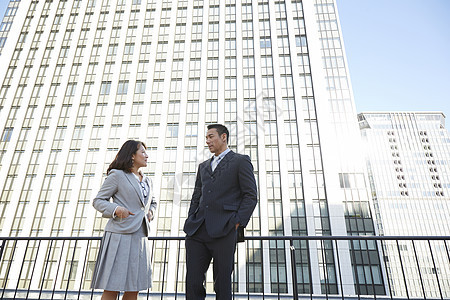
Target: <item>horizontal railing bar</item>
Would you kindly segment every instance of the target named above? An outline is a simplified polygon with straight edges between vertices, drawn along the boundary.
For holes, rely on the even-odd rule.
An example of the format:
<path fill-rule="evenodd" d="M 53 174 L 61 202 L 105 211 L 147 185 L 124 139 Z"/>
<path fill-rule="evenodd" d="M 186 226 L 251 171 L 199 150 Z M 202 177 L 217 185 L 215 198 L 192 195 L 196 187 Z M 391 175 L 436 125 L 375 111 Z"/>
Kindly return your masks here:
<path fill-rule="evenodd" d="M 256 237 L 252 236 L 246 236 L 245 239 L 248 240 L 449 240 L 450 236 L 260 236 Z"/>
<path fill-rule="evenodd" d="M 103 238 L 101 237 L 0 237 L 0 240 L 100 240 Z"/>
<path fill-rule="evenodd" d="M 248 240 L 284 240 L 288 241 L 293 240 L 450 240 L 450 236 L 246 236 L 245 239 Z M 0 237 L 0 240 L 101 240 L 103 237 Z M 153 237 L 148 237 L 149 240 L 185 240 L 185 237 L 151 236 Z"/>

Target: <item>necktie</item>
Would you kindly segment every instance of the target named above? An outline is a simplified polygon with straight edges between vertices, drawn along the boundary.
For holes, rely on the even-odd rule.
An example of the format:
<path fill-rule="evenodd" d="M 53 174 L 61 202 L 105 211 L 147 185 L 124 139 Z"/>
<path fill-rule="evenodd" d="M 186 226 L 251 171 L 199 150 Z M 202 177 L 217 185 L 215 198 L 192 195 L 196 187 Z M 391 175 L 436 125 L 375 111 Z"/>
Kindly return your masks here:
<path fill-rule="evenodd" d="M 220 157 L 214 157 L 212 165 L 212 171 L 214 171 L 218 164 L 220 160 Z"/>

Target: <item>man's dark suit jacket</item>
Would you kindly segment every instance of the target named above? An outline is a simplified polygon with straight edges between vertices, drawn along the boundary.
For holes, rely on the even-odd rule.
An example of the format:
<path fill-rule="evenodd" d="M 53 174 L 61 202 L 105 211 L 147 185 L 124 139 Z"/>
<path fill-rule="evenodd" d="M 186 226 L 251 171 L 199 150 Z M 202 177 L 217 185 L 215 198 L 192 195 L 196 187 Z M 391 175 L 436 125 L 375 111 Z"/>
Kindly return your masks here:
<path fill-rule="evenodd" d="M 212 158 L 200 164 L 198 170 L 193 194 L 187 218 L 184 225 L 184 231 L 188 236 L 192 236 L 204 222 L 209 236 L 213 238 L 218 238 L 227 235 L 236 224 L 245 227 L 248 223 L 252 213 L 257 203 L 257 191 L 253 168 L 249 156 L 235 153 L 231 150 L 222 159 L 213 172 L 211 168 L 211 164 Z"/>

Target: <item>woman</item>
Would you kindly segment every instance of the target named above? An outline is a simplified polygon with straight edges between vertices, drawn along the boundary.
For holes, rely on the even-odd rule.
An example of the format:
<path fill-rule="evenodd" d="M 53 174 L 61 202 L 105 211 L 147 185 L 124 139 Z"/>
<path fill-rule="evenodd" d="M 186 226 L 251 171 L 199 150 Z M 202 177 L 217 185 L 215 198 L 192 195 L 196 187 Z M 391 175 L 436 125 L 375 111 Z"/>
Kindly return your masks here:
<path fill-rule="evenodd" d="M 107 171 L 107 177 L 93 202 L 95 209 L 102 213 L 102 217 L 110 218 L 105 227 L 105 231 L 94 271 L 91 288 L 104 290 L 102 299 L 117 299 L 118 291 L 124 291 L 123 299 L 137 299 L 138 291 L 151 288 L 151 266 L 150 251 L 147 238 L 150 228 L 150 222 L 153 218 L 156 207 L 156 203 L 152 194 L 152 182 L 138 170 L 147 166 L 147 156 L 145 144 L 139 141 L 129 140 L 124 143 Z"/>

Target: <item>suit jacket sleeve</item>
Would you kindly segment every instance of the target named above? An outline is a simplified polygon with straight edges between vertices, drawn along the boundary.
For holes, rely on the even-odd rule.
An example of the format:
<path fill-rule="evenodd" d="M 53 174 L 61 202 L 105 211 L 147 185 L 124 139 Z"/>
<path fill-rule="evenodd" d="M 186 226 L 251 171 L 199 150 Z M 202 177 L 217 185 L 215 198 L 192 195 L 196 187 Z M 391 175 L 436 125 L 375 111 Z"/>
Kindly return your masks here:
<path fill-rule="evenodd" d="M 191 201 L 190 206 L 188 213 L 188 217 L 195 213 L 197 209 L 199 206 L 200 200 L 202 193 L 202 184 L 201 177 L 200 172 L 201 174 L 201 168 L 202 164 L 200 164 L 197 173 L 194 190 Z"/>
<path fill-rule="evenodd" d="M 242 160 L 239 166 L 239 182 L 241 191 L 242 199 L 241 203 L 238 210 L 238 217 L 239 219 L 237 223 L 244 227 L 247 226 L 254 209 L 257 203 L 257 190 L 256 183 L 254 175 L 253 166 L 249 156 L 245 155 L 246 156 L 242 156 Z"/>
<path fill-rule="evenodd" d="M 150 207 L 149 209 L 151 213 L 151 220 L 153 220 L 155 215 L 155 212 L 157 207 L 157 203 L 154 196 L 153 185 L 152 180 L 148 178 L 149 188 L 150 186 L 151 198 L 147 200 L 150 201 Z"/>
<path fill-rule="evenodd" d="M 118 191 L 118 173 L 113 169 L 107 177 L 104 182 L 97 195 L 94 199 L 92 204 L 96 210 L 102 213 L 102 217 L 107 218 L 112 218 L 114 211 L 118 205 L 118 204 L 110 202 L 110 198 Z"/>

